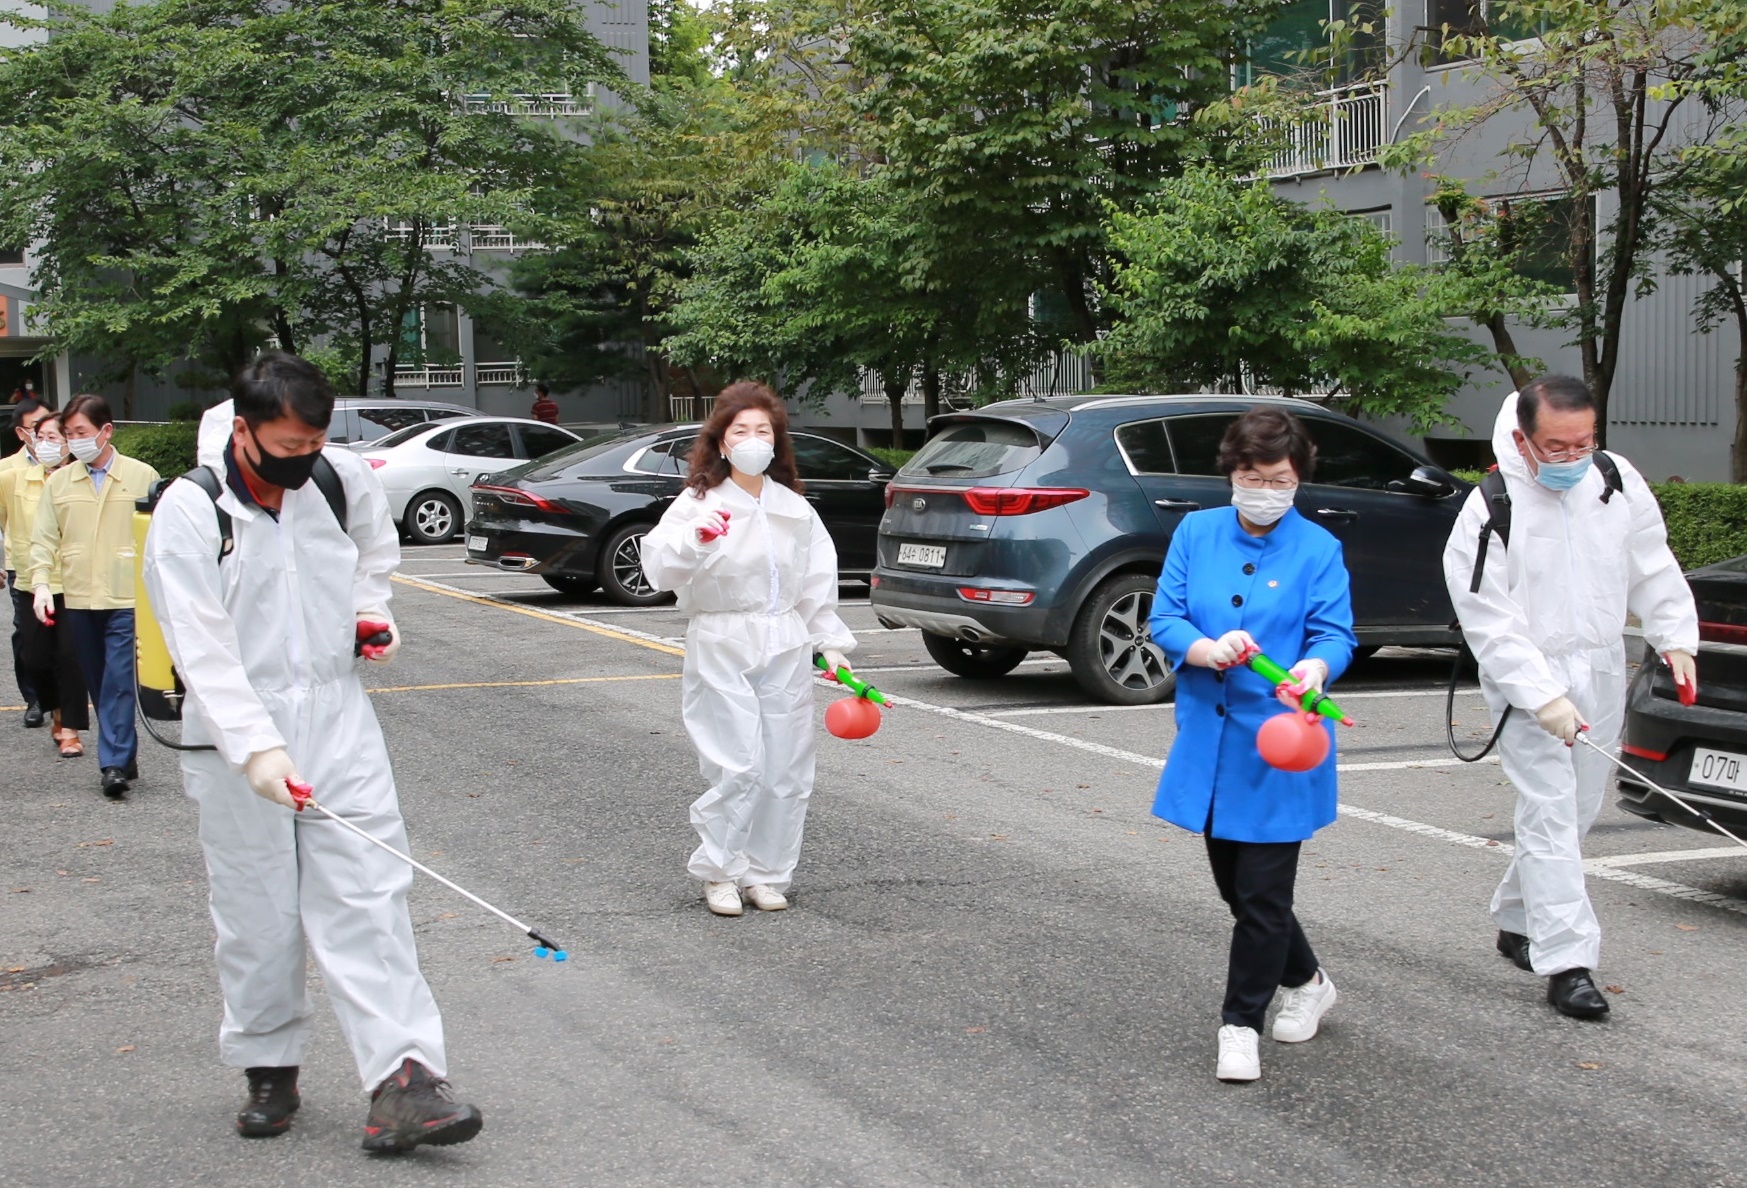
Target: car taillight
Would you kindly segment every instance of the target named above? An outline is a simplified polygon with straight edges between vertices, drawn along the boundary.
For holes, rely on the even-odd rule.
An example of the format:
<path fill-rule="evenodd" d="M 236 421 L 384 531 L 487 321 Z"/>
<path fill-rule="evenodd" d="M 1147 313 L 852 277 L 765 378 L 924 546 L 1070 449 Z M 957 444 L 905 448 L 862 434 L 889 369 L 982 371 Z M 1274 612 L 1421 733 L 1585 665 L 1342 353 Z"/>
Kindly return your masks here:
<path fill-rule="evenodd" d="M 895 484 L 888 482 L 884 489 L 884 504 L 885 508 L 889 509 L 893 506 L 895 495 Z"/>
<path fill-rule="evenodd" d="M 1701 641 L 1742 645 L 1747 645 L 1747 626 L 1701 621 L 1699 625 L 1699 634 Z"/>
<path fill-rule="evenodd" d="M 1089 490 L 1076 488 L 997 488 L 977 487 L 962 491 L 963 498 L 972 511 L 979 515 L 994 516 L 1009 516 L 1029 514 L 1062 506 L 1090 496 Z"/>
<path fill-rule="evenodd" d="M 473 492 L 490 495 L 509 506 L 526 507 L 546 512 L 554 512 L 560 510 L 556 504 L 538 495 L 520 489 L 495 485 L 477 484 L 472 487 Z"/>
<path fill-rule="evenodd" d="M 1667 758 L 1667 752 L 1660 752 L 1629 744 L 1622 744 L 1621 749 L 1623 753 L 1635 756 L 1656 762 L 1664 762 Z"/>
<path fill-rule="evenodd" d="M 1005 605 L 1027 605 L 1033 601 L 1036 592 L 1021 590 L 962 587 L 957 590 L 958 595 L 966 601 Z"/>
<path fill-rule="evenodd" d="M 386 459 L 373 457 L 366 459 L 372 469 L 380 469 L 387 465 Z"/>

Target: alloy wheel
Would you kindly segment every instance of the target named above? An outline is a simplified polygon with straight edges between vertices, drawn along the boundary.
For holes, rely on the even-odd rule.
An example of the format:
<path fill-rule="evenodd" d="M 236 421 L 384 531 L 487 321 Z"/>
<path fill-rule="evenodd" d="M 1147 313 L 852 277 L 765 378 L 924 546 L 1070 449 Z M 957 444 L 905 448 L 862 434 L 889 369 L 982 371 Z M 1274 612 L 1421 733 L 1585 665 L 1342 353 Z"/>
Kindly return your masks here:
<path fill-rule="evenodd" d="M 1153 598 L 1152 592 L 1133 591 L 1116 600 L 1104 616 L 1099 629 L 1100 658 L 1111 680 L 1123 688 L 1139 691 L 1152 689 L 1165 682 L 1170 674 L 1170 665 L 1162 650 L 1152 641 L 1148 624 Z"/>

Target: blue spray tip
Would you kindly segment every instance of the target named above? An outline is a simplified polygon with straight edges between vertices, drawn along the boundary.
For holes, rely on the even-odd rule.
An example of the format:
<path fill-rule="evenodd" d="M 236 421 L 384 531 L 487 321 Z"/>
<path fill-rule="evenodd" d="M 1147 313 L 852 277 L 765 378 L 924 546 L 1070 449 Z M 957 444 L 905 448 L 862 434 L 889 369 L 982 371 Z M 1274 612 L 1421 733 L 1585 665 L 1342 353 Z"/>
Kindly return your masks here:
<path fill-rule="evenodd" d="M 534 951 L 536 958 L 547 958 L 552 952 L 544 946 L 537 946 Z"/>
<path fill-rule="evenodd" d="M 563 950 L 556 950 L 553 955 L 554 961 L 561 962 L 567 961 L 568 957 L 567 951 Z"/>

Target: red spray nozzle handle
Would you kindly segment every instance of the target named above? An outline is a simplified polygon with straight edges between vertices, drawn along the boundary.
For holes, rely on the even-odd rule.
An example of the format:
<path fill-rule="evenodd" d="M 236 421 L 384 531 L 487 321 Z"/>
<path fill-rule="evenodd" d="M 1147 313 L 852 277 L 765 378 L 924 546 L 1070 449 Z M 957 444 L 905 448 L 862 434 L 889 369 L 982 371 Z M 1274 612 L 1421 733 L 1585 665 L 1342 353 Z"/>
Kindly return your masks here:
<path fill-rule="evenodd" d="M 313 798 L 313 785 L 287 779 L 286 785 L 296 805 L 296 811 L 301 812 Z"/>
<path fill-rule="evenodd" d="M 361 620 L 356 625 L 356 638 L 354 655 L 373 658 L 384 648 L 393 642 L 393 633 L 392 624 L 377 621 Z"/>
<path fill-rule="evenodd" d="M 1697 704 L 1697 692 L 1696 683 L 1681 680 L 1676 675 L 1675 682 L 1679 704 L 1684 707 L 1691 707 Z"/>

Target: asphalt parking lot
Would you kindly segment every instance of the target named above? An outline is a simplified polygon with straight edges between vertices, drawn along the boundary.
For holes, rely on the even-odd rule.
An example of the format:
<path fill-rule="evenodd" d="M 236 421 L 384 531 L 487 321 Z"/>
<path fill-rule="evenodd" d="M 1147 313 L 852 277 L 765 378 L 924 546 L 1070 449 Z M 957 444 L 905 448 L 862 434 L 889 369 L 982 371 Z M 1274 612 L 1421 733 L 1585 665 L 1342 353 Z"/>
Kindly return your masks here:
<path fill-rule="evenodd" d="M 1741 1101 L 1747 1096 L 1747 863 L 1719 839 L 1638 820 L 1608 804 L 1587 848 L 1612 1017 L 1601 1024 L 1560 1018 L 1543 1001 L 1544 984 L 1495 955 L 1486 905 L 1509 851 L 1512 798 L 1496 764 L 1456 765 L 1442 745 L 1444 656 L 1389 650 L 1354 669 L 1337 693 L 1360 725 L 1342 733 L 1342 818 L 1305 847 L 1298 911 L 1343 999 L 1311 1044 L 1264 1044 L 1262 1082 L 1225 1086 L 1212 1079 L 1228 920 L 1207 875 L 1200 841 L 1149 816 L 1153 785 L 1173 733 L 1170 709 L 1090 706 L 1057 658 L 1037 655 L 1001 681 L 965 682 L 931 665 L 915 632 L 879 630 L 860 586 L 843 587 L 860 673 L 901 700 L 876 736 L 853 744 L 825 736 L 793 911 L 725 921 L 707 915 L 683 864 L 693 842 L 684 810 L 702 786 L 679 716 L 680 617 L 670 609 L 629 610 L 560 595 L 534 580 L 466 566 L 454 546 L 407 550 L 395 606 L 407 643 L 394 666 L 366 674 L 389 741 L 416 856 L 568 944 L 568 965 L 537 961 L 514 932 L 428 881 L 415 884 L 413 907 L 424 966 L 446 1016 L 453 1081 L 487 1116 L 479 1141 L 383 1164 L 356 1150 L 365 1103 L 313 972 L 320 1015 L 297 1124 L 286 1138 L 245 1144 L 229 1131 L 243 1078 L 217 1064 L 218 997 L 194 816 L 168 751 L 145 744 L 142 784 L 125 804 L 103 802 L 91 761 L 63 761 L 7 707 L 0 722 L 0 1166 L 19 1184 L 1213 1184 L 1744 1184 Z M 1483 729 L 1477 694 L 1457 698 L 1459 732 Z"/>

